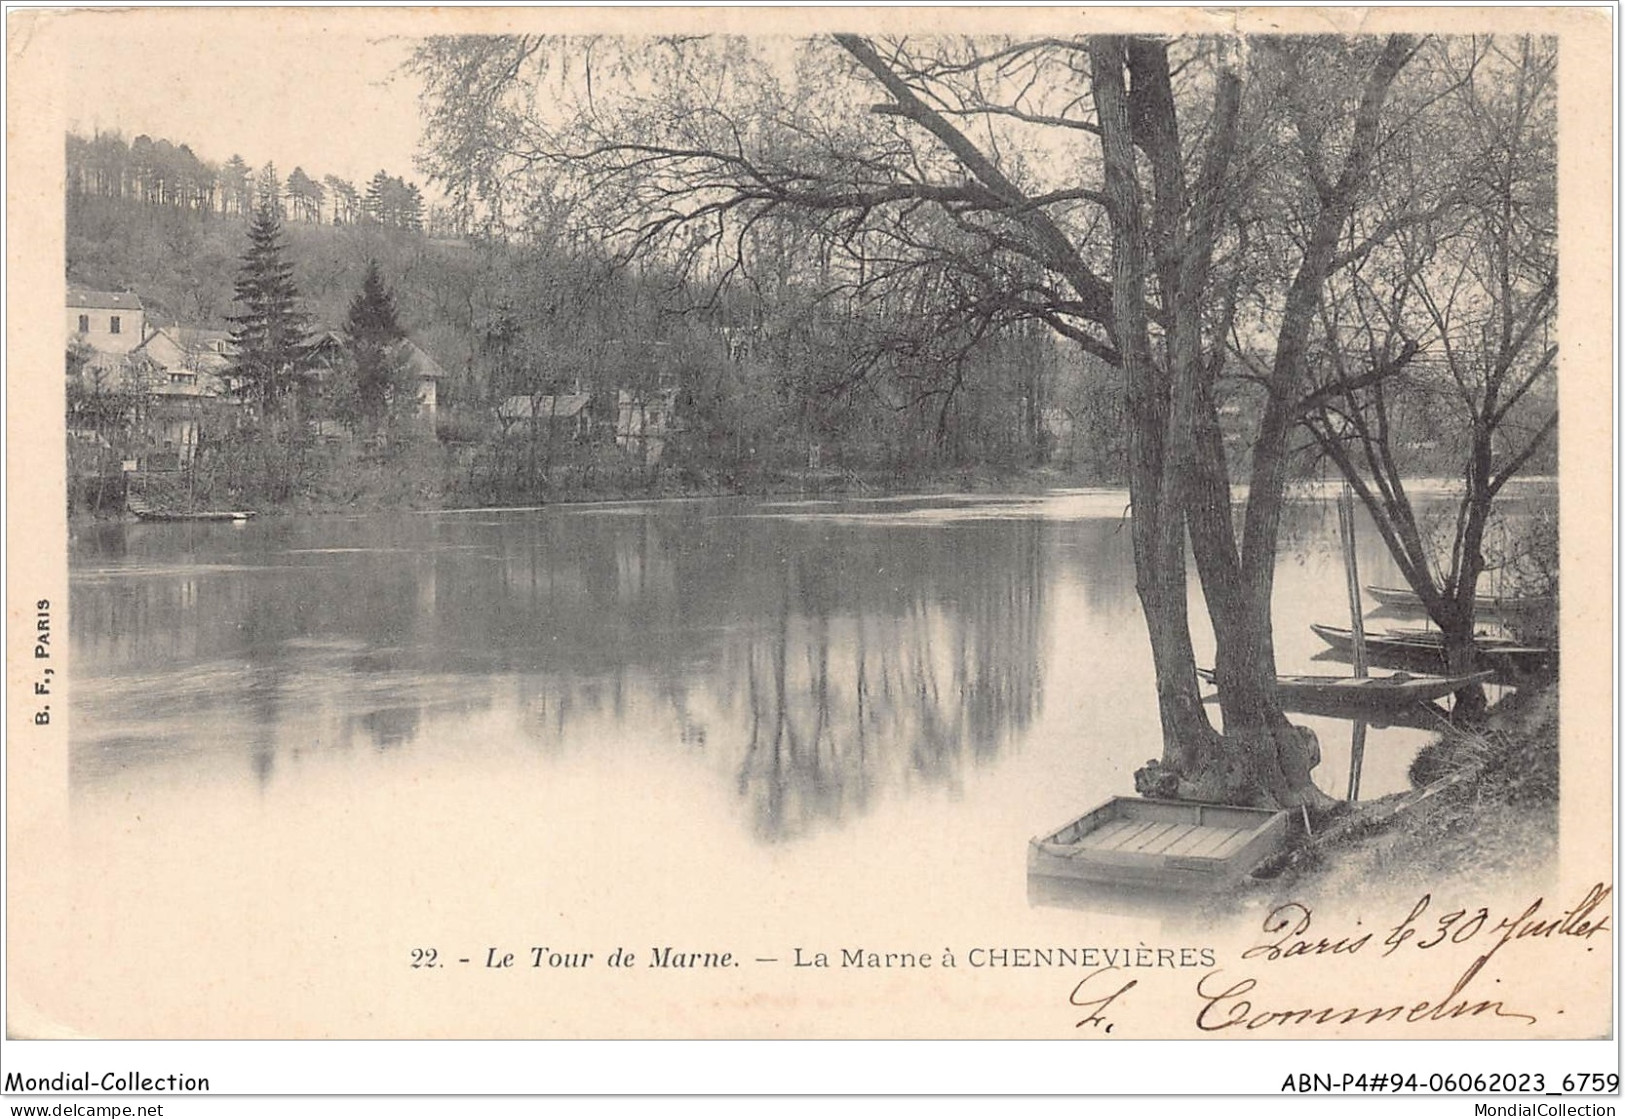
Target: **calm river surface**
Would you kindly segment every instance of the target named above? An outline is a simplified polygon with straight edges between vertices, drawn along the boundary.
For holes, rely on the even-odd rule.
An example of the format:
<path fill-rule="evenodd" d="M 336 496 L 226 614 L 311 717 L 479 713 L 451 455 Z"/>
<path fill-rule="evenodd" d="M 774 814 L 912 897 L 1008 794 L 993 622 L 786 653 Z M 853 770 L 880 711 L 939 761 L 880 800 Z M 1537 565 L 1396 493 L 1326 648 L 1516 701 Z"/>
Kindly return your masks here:
<path fill-rule="evenodd" d="M 270 518 L 243 526 L 198 524 L 82 526 L 71 541 L 71 682 L 65 860 L 39 887 L 38 943 L 13 943 L 13 959 L 39 961 L 40 977 L 81 976 L 49 1009 L 50 1019 L 103 1034 L 316 1036 L 642 1036 L 641 997 L 682 1008 L 689 988 L 652 977 L 612 998 L 599 986 L 568 1020 L 552 1018 L 531 983 L 442 985 L 432 1018 L 407 953 L 422 946 L 477 959 L 493 948 L 679 945 L 784 961 L 797 946 L 906 948 L 1140 938 L 1144 926 L 1028 904 L 1026 840 L 1133 786 L 1132 771 L 1160 752 L 1150 657 L 1136 597 L 1123 491 L 1070 491 L 1041 496 L 773 502 L 687 501 L 347 517 Z M 1348 622 L 1334 505 L 1321 500 L 1290 509 L 1275 598 L 1281 670 L 1326 671 L 1310 621 Z M 827 1001 L 770 961 L 738 981 L 752 1032 L 861 1037 L 872 998 L 834 986 Z M 1372 730 L 1361 789 L 1367 798 L 1400 789 L 1424 731 Z M 971 1031 L 1000 1000 L 1065 998 L 1040 986 L 997 985 L 943 1008 L 943 1029 Z M 1344 794 L 1350 724 L 1307 718 L 1323 741 L 1322 788 Z M 1369 529 L 1361 538 L 1362 578 L 1392 584 L 1398 579 Z M 130 996 L 110 1004 L 94 996 L 105 981 Z M 671 1029 L 708 1037 L 706 1018 Z"/>
<path fill-rule="evenodd" d="M 1100 491 L 1011 498 L 935 498 L 816 502 L 683 501 L 381 516 L 270 519 L 246 525 L 142 524 L 85 528 L 74 540 L 72 571 L 72 786 L 94 796 L 204 779 L 265 788 L 296 786 L 333 766 L 460 766 L 475 775 L 497 755 L 530 758 L 540 779 L 554 766 L 622 768 L 638 757 L 662 768 L 673 797 L 721 801 L 743 835 L 786 842 L 916 798 L 1018 795 L 1011 783 L 1042 775 L 1027 792 L 1035 826 L 1079 802 L 1132 791 L 1132 770 L 1159 752 L 1150 657 L 1136 599 L 1123 492 Z M 1334 511 L 1309 503 L 1293 509 L 1276 595 L 1277 638 L 1281 671 L 1343 671 L 1309 659 L 1324 648 L 1307 623 L 1348 624 Z M 1421 731 L 1373 731 L 1362 787 L 1368 797 L 1399 789 Z M 1347 724 L 1315 720 L 1327 753 L 1317 777 L 1329 793 L 1345 791 Z M 1362 540 L 1362 576 L 1375 583 L 1399 581 L 1370 531 Z"/>

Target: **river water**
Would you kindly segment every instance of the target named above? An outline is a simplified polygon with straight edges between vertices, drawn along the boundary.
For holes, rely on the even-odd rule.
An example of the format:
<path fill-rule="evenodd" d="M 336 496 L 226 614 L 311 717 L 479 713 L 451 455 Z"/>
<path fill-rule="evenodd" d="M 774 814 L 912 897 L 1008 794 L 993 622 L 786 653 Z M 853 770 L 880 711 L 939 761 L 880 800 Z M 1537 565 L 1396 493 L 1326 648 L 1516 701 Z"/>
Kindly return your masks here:
<path fill-rule="evenodd" d="M 418 1019 L 377 1004 L 415 945 L 481 952 L 505 938 L 550 943 L 744 936 L 740 950 L 773 956 L 819 928 L 912 939 L 924 927 L 1076 931 L 1078 918 L 1034 912 L 1024 892 L 1025 842 L 1115 794 L 1133 794 L 1132 771 L 1160 752 L 1150 657 L 1136 596 L 1123 491 L 1065 491 L 1040 496 L 651 502 L 416 514 L 269 518 L 246 524 L 86 525 L 71 540 L 71 705 L 69 779 L 73 873 L 90 883 L 67 892 L 84 951 L 56 964 L 129 976 L 157 955 L 256 992 L 267 1036 L 309 1036 L 298 993 L 273 982 L 282 955 L 339 989 L 354 978 L 355 998 L 323 997 L 319 1029 L 343 1036 L 422 1032 Z M 1274 604 L 1280 670 L 1342 672 L 1310 659 L 1324 648 L 1308 623 L 1348 624 L 1335 507 L 1319 499 L 1289 509 Z M 93 999 L 59 1013 L 114 1033 L 183 1028 L 201 1036 L 240 1028 L 242 1010 L 189 999 L 171 974 L 142 987 L 149 1010 L 98 1011 Z M 1425 731 L 1373 728 L 1366 743 L 1362 797 L 1398 791 Z M 1321 788 L 1342 797 L 1348 777 L 1349 723 L 1300 717 L 1322 740 Z M 1396 584 L 1398 576 L 1367 525 L 1359 553 L 1363 581 Z M 436 1020 L 436 1030 L 480 1037 L 490 1005 L 473 1001 Z"/>
<path fill-rule="evenodd" d="M 1131 771 L 1158 752 L 1152 670 L 1134 585 L 1123 492 L 1102 490 L 1029 497 L 803 502 L 664 502 L 385 516 L 268 519 L 247 525 L 143 524 L 88 528 L 75 539 L 71 606 L 74 689 L 71 773 L 76 792 L 96 795 L 201 778 L 262 787 L 297 785 L 312 762 L 358 766 L 463 763 L 474 773 L 489 755 L 515 753 L 538 765 L 623 765 L 626 740 L 678 774 L 674 795 L 722 795 L 742 834 L 785 842 L 912 798 L 959 797 L 1034 767 L 1046 775 L 1034 801 L 1057 784 L 1087 798 L 1132 791 Z M 1277 645 L 1281 671 L 1341 671 L 1309 659 L 1324 648 L 1307 623 L 1349 624 L 1334 515 L 1315 503 L 1294 508 L 1277 580 Z M 1362 787 L 1368 797 L 1397 790 L 1421 731 L 1373 731 Z M 1317 776 L 1328 793 L 1344 793 L 1347 725 L 1314 720 L 1328 755 Z M 1362 573 L 1370 582 L 1400 582 L 1369 531 L 1362 540 Z M 1203 617 L 1193 575 L 1192 618 Z"/>

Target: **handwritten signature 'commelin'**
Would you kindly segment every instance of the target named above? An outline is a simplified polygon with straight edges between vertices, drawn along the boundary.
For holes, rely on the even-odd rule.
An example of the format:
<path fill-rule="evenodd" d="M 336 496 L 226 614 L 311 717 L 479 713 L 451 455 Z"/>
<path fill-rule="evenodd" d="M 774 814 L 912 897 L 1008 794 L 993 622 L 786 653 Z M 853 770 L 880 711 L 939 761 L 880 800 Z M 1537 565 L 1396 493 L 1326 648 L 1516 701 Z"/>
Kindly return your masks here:
<path fill-rule="evenodd" d="M 1250 976 L 1230 981 L 1221 979 L 1222 970 L 1210 971 L 1198 980 L 1196 992 L 1201 1005 L 1196 1018 L 1196 1027 L 1207 1032 L 1274 1027 L 1394 1023 L 1413 1024 L 1487 1015 L 1533 1025 L 1537 1016 L 1510 1008 L 1500 999 L 1468 997 L 1464 991 L 1502 949 L 1514 941 L 1549 940 L 1555 937 L 1587 939 L 1611 931 L 1606 908 L 1613 888 L 1599 883 L 1591 887 L 1581 902 L 1552 917 L 1542 917 L 1545 898 L 1536 898 L 1517 916 L 1494 921 L 1488 908 L 1452 910 L 1430 921 L 1423 920 L 1432 903 L 1431 895 L 1423 895 L 1382 940 L 1384 959 L 1407 945 L 1423 952 L 1447 943 L 1464 944 L 1485 933 L 1493 941 L 1461 974 L 1447 994 L 1438 999 L 1414 999 L 1404 995 L 1396 1005 L 1332 1006 L 1258 1009 L 1252 996 L 1259 980 Z M 1314 916 L 1308 906 L 1293 901 L 1270 911 L 1261 928 L 1268 938 L 1242 952 L 1242 959 L 1266 963 L 1328 955 L 1355 956 L 1374 942 L 1374 933 L 1340 937 L 1310 936 Z"/>

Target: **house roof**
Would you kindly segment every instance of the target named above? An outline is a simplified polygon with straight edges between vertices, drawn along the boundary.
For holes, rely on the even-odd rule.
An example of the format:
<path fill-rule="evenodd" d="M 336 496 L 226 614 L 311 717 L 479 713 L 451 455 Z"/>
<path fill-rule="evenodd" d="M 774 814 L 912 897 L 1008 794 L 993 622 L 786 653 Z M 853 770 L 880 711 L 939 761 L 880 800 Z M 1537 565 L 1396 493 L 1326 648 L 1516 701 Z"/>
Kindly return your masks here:
<path fill-rule="evenodd" d="M 309 340 L 312 349 L 318 351 L 329 350 L 342 351 L 345 345 L 345 339 L 338 331 L 331 329 L 326 329 L 311 335 Z"/>
<path fill-rule="evenodd" d="M 531 396 L 517 395 L 508 397 L 499 404 L 497 411 L 500 418 L 509 420 L 538 418 L 542 419 L 571 418 L 580 414 L 590 403 L 590 393 L 572 393 L 568 394 Z"/>
<path fill-rule="evenodd" d="M 158 328 L 131 352 L 146 355 L 166 370 L 217 373 L 229 367 L 231 361 L 230 334 L 224 331 L 176 327 Z"/>
<path fill-rule="evenodd" d="M 394 351 L 404 363 L 407 370 L 418 380 L 440 380 L 448 376 L 440 364 L 412 340 L 404 338 L 395 343 Z M 336 356 L 344 352 L 348 344 L 347 340 L 341 332 L 329 328 L 311 336 L 311 344 L 314 351 Z"/>
<path fill-rule="evenodd" d="M 155 397 L 224 398 L 230 388 L 225 375 L 230 366 L 229 346 L 225 353 L 212 347 L 215 341 L 230 342 L 227 332 L 173 327 L 156 330 L 127 353 L 111 353 L 91 349 L 82 371 L 106 386 L 140 390 Z"/>
<path fill-rule="evenodd" d="M 232 331 L 187 327 L 175 327 L 171 329 L 175 336 L 182 344 L 217 353 L 228 352 L 232 344 Z"/>
<path fill-rule="evenodd" d="M 402 339 L 397 346 L 397 351 L 402 352 L 407 370 L 420 380 L 429 379 L 439 380 L 447 376 L 445 370 L 427 353 L 409 339 Z"/>
<path fill-rule="evenodd" d="M 84 288 L 70 287 L 67 293 L 67 306 L 73 308 L 142 310 L 143 306 L 138 295 L 132 291 L 116 292 L 98 291 Z"/>

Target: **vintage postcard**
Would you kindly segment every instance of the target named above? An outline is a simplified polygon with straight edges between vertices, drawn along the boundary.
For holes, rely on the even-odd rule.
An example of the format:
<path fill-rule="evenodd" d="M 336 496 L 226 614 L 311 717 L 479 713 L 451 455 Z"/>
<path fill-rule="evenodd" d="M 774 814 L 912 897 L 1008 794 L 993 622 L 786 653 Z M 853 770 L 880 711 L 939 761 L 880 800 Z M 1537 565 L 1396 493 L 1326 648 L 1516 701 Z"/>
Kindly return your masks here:
<path fill-rule="evenodd" d="M 1015 1041 L 1131 1044 L 1084 1083 L 1062 1063 L 1014 1090 L 1531 1095 L 1617 1093 L 1613 700 L 1612 11 L 1594 8 L 502 9 L 11 9 L 7 24 L 6 1093 L 473 1090 L 401 1051 L 290 1074 L 197 1041 Z M 971 1073 L 807 1075 L 793 1089 L 966 1090 Z M 1409 1041 L 1551 1042 L 1465 1063 Z M 593 1090 L 578 1072 L 541 1083 L 510 1064 L 479 1090 Z M 184 1057 L 131 1066 L 127 1042 L 171 1042 Z M 1156 1052 L 1180 1052 L 1186 1079 L 1146 1076 Z"/>

